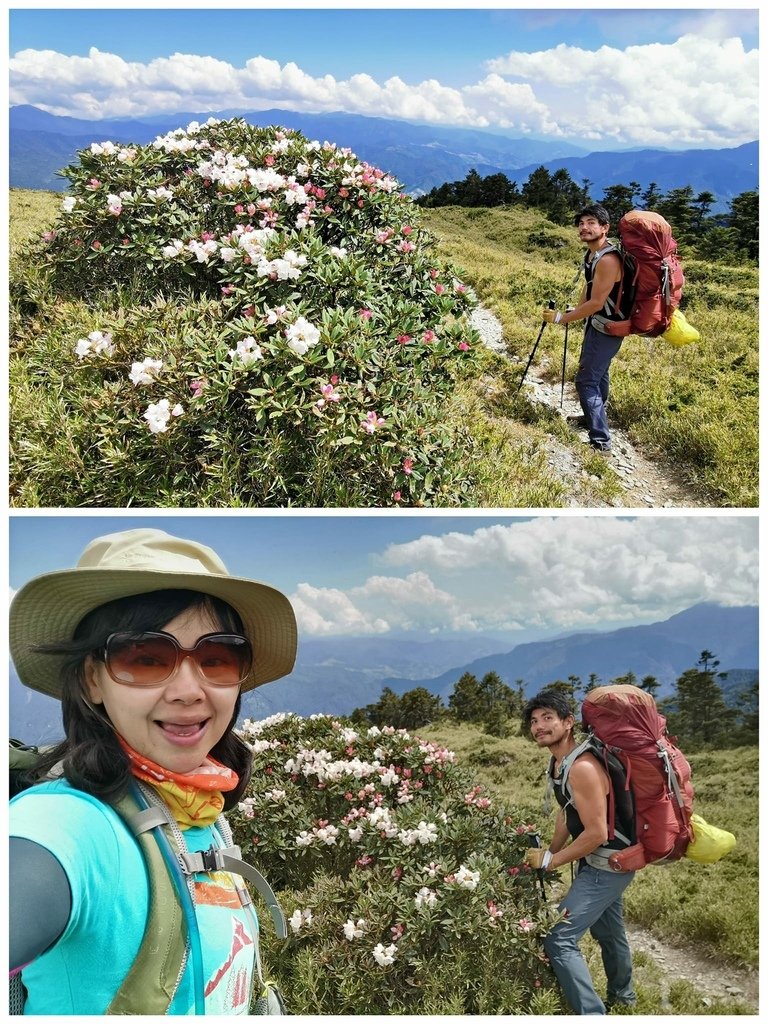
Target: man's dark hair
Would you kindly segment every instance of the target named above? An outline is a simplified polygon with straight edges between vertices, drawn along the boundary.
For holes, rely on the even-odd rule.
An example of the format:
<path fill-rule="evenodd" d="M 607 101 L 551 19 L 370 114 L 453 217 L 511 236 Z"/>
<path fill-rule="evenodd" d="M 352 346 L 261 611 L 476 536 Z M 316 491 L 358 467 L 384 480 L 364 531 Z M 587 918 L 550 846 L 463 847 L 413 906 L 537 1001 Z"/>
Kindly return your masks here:
<path fill-rule="evenodd" d="M 584 217 L 594 217 L 600 225 L 610 225 L 610 218 L 608 212 L 602 205 L 596 204 L 587 207 L 578 212 L 574 219 L 575 226 L 579 226 L 579 221 Z"/>
<path fill-rule="evenodd" d="M 562 721 L 568 717 L 575 715 L 567 699 L 559 690 L 545 689 L 528 701 L 523 710 L 523 721 L 526 728 L 530 728 L 532 715 L 536 710 L 545 709 L 554 711 Z"/>

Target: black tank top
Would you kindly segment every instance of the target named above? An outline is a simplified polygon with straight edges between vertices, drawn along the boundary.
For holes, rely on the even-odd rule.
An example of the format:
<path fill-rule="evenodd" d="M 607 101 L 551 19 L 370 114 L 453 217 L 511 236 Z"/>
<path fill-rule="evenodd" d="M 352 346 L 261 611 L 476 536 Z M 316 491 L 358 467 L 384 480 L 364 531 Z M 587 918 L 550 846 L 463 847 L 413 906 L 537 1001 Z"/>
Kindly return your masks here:
<path fill-rule="evenodd" d="M 613 780 L 613 787 L 615 802 L 615 830 L 629 839 L 631 844 L 635 841 L 634 809 L 631 795 Z M 554 775 L 554 758 L 550 763 L 549 774 L 552 781 L 555 798 L 559 806 L 564 809 L 566 824 L 569 833 L 574 840 L 584 831 L 584 826 L 575 807 L 563 790 L 559 776 Z M 621 850 L 626 848 L 627 843 L 616 835 L 602 845 L 605 848 Z M 604 772 L 604 765 L 593 752 L 588 750 L 580 756 L 593 755 Z M 608 795 L 606 795 L 606 820 L 608 820 Z"/>
<path fill-rule="evenodd" d="M 596 257 L 600 258 L 610 252 L 617 252 L 615 246 L 607 246 L 590 256 L 589 252 L 585 254 L 584 263 L 584 270 L 586 282 L 586 301 L 591 298 L 592 287 L 596 262 Z M 621 286 L 621 278 L 615 282 L 603 307 L 597 315 L 616 321 L 624 319 L 622 315 L 616 308 L 618 302 Z M 590 316 L 587 321 L 592 321 Z"/>

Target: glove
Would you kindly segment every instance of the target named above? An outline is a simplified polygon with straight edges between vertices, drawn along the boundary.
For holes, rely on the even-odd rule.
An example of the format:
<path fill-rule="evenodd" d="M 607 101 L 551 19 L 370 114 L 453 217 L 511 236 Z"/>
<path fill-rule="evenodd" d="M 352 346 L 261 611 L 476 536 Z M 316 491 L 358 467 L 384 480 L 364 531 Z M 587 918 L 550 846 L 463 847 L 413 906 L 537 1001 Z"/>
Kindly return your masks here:
<path fill-rule="evenodd" d="M 532 868 L 536 870 L 542 869 L 547 871 L 552 858 L 552 854 L 550 850 L 537 847 L 527 849 L 524 858 L 524 862 Z"/>
<path fill-rule="evenodd" d="M 548 323 L 559 323 L 562 314 L 556 310 L 548 308 L 544 308 L 542 312 L 542 320 Z"/>

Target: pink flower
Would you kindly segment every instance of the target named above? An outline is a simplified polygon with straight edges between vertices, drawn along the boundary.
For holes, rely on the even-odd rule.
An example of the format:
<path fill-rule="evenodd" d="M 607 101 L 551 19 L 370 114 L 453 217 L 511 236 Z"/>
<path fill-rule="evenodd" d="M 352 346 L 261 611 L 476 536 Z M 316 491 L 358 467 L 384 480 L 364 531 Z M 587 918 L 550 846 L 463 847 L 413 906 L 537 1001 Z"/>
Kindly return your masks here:
<path fill-rule="evenodd" d="M 385 421 L 383 418 L 377 416 L 376 411 L 372 411 L 367 414 L 365 421 L 361 423 L 361 428 L 370 434 L 374 433 L 377 428 L 384 425 Z"/>
<path fill-rule="evenodd" d="M 205 242 L 216 239 L 215 233 L 205 231 L 202 232 L 200 237 L 201 241 Z"/>
<path fill-rule="evenodd" d="M 401 490 L 400 492 L 399 490 L 394 492 L 393 496 L 393 500 L 397 503 L 399 503 L 402 499 Z"/>
<path fill-rule="evenodd" d="M 235 291 L 235 287 L 232 285 L 221 285 L 221 292 L 224 297 L 231 295 Z"/>
<path fill-rule="evenodd" d="M 432 343 L 435 339 L 435 332 L 429 328 L 423 335 L 423 342 L 429 344 L 427 343 Z"/>
<path fill-rule="evenodd" d="M 458 294 L 464 294 L 466 291 L 466 285 L 458 281 L 455 286 L 455 292 Z"/>
<path fill-rule="evenodd" d="M 327 402 L 338 402 L 341 396 L 334 389 L 333 383 L 328 383 L 328 384 L 321 386 L 321 393 L 322 397 L 320 401 L 324 404 Z"/>
<path fill-rule="evenodd" d="M 402 467 L 403 471 L 406 475 L 410 475 L 412 473 L 413 465 L 413 458 L 406 457 L 403 461 Z"/>
<path fill-rule="evenodd" d="M 414 244 L 408 241 L 404 240 L 399 243 L 397 247 L 400 252 L 404 253 L 408 253 L 413 252 L 415 248 Z"/>
<path fill-rule="evenodd" d="M 91 244 L 91 248 L 98 251 L 102 249 L 103 248 L 102 243 L 98 240 L 94 240 Z"/>
<path fill-rule="evenodd" d="M 363 308 L 358 311 L 358 315 L 364 320 L 369 321 L 372 317 L 372 310 Z"/>
<path fill-rule="evenodd" d="M 401 924 L 397 924 L 392 926 L 390 930 L 393 937 L 393 941 L 397 941 L 401 938 L 405 931 L 405 925 Z"/>
<path fill-rule="evenodd" d="M 206 378 L 199 378 L 190 382 L 189 386 L 192 393 L 192 398 L 199 398 L 203 391 L 207 383 Z"/>
<path fill-rule="evenodd" d="M 270 167 L 274 165 L 275 161 L 275 157 L 270 154 L 265 157 L 264 161 L 265 165 Z"/>
<path fill-rule="evenodd" d="M 339 379 L 338 375 L 334 374 L 330 377 L 330 383 L 334 386 L 338 384 L 339 380 Z"/>
<path fill-rule="evenodd" d="M 349 190 L 346 188 L 341 188 L 340 187 L 339 192 L 340 197 L 345 198 L 349 197 Z"/>
<path fill-rule="evenodd" d="M 56 238 L 57 234 L 57 230 L 51 230 L 46 232 L 42 235 L 42 239 L 47 242 L 51 242 Z"/>
<path fill-rule="evenodd" d="M 365 855 L 355 861 L 356 865 L 362 868 L 365 868 L 369 866 L 373 863 L 373 857 Z"/>
<path fill-rule="evenodd" d="M 430 270 L 430 276 L 433 280 L 437 278 L 439 275 L 439 270 L 438 270 L 434 268 Z"/>
<path fill-rule="evenodd" d="M 509 875 L 514 877 L 520 873 L 520 867 L 510 867 L 506 870 Z"/>
<path fill-rule="evenodd" d="M 357 205 L 359 208 L 363 208 L 365 204 L 363 199 L 358 199 L 357 201 Z"/>
<path fill-rule="evenodd" d="M 457 348 L 461 351 L 468 351 L 470 347 L 468 343 L 464 342 L 460 342 Z"/>
<path fill-rule="evenodd" d="M 384 244 L 388 242 L 390 238 L 393 230 L 389 228 L 378 232 L 375 236 L 375 241 L 379 244 Z"/>
<path fill-rule="evenodd" d="M 93 178 L 88 181 L 85 187 L 90 190 L 96 190 L 101 187 L 101 183 L 99 179 Z"/>
<path fill-rule="evenodd" d="M 401 230 L 402 234 L 408 236 L 413 232 L 413 227 L 409 225 L 404 225 Z"/>
<path fill-rule="evenodd" d="M 234 211 L 238 214 L 240 214 L 244 213 L 244 207 L 242 204 L 238 204 L 234 207 Z"/>
<path fill-rule="evenodd" d="M 256 206 L 252 203 L 249 203 L 247 207 L 247 212 L 250 217 L 254 216 L 257 210 Z"/>
<path fill-rule="evenodd" d="M 405 869 L 399 866 L 393 869 L 392 873 L 392 877 L 397 881 L 401 879 Z"/>
<path fill-rule="evenodd" d="M 435 290 L 436 294 L 440 295 L 444 293 L 445 289 L 445 287 L 441 284 L 439 283 L 435 285 Z"/>
<path fill-rule="evenodd" d="M 412 341 L 412 337 L 407 334 L 402 334 L 397 337 L 397 342 L 402 345 L 410 343 Z"/>
<path fill-rule="evenodd" d="M 524 932 L 529 932 L 535 928 L 535 923 L 526 918 L 524 918 L 519 920 L 518 925 L 519 929 Z"/>

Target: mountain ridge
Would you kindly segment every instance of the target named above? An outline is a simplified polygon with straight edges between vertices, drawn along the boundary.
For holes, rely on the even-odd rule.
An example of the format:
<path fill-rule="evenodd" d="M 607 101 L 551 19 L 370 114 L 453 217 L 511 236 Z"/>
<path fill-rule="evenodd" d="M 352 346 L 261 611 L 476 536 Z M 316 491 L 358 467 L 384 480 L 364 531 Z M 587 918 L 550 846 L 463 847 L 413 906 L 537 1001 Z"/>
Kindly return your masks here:
<path fill-rule="evenodd" d="M 663 191 L 690 183 L 696 191 L 711 190 L 718 199 L 712 210 L 724 209 L 730 197 L 757 186 L 757 141 L 728 149 L 685 151 L 646 149 L 592 151 L 567 142 L 512 137 L 484 130 L 425 125 L 408 121 L 338 112 L 316 115 L 272 108 L 236 114 L 257 125 L 280 124 L 316 138 L 331 137 L 337 144 L 351 148 L 357 156 L 397 177 L 411 194 L 420 195 L 446 182 L 462 180 L 472 168 L 484 177 L 498 172 L 521 183 L 540 165 L 552 171 L 562 167 L 593 182 L 594 188 L 604 188 L 621 180 L 638 180 L 644 189 L 654 180 Z M 64 190 L 67 182 L 55 172 L 73 161 L 77 150 L 109 137 L 114 141 L 146 144 L 163 132 L 212 115 L 181 112 L 148 118 L 88 120 L 50 114 L 34 106 L 21 104 L 9 108 L 9 158 L 11 187 Z M 235 111 L 217 111 L 212 116 L 235 116 Z"/>

